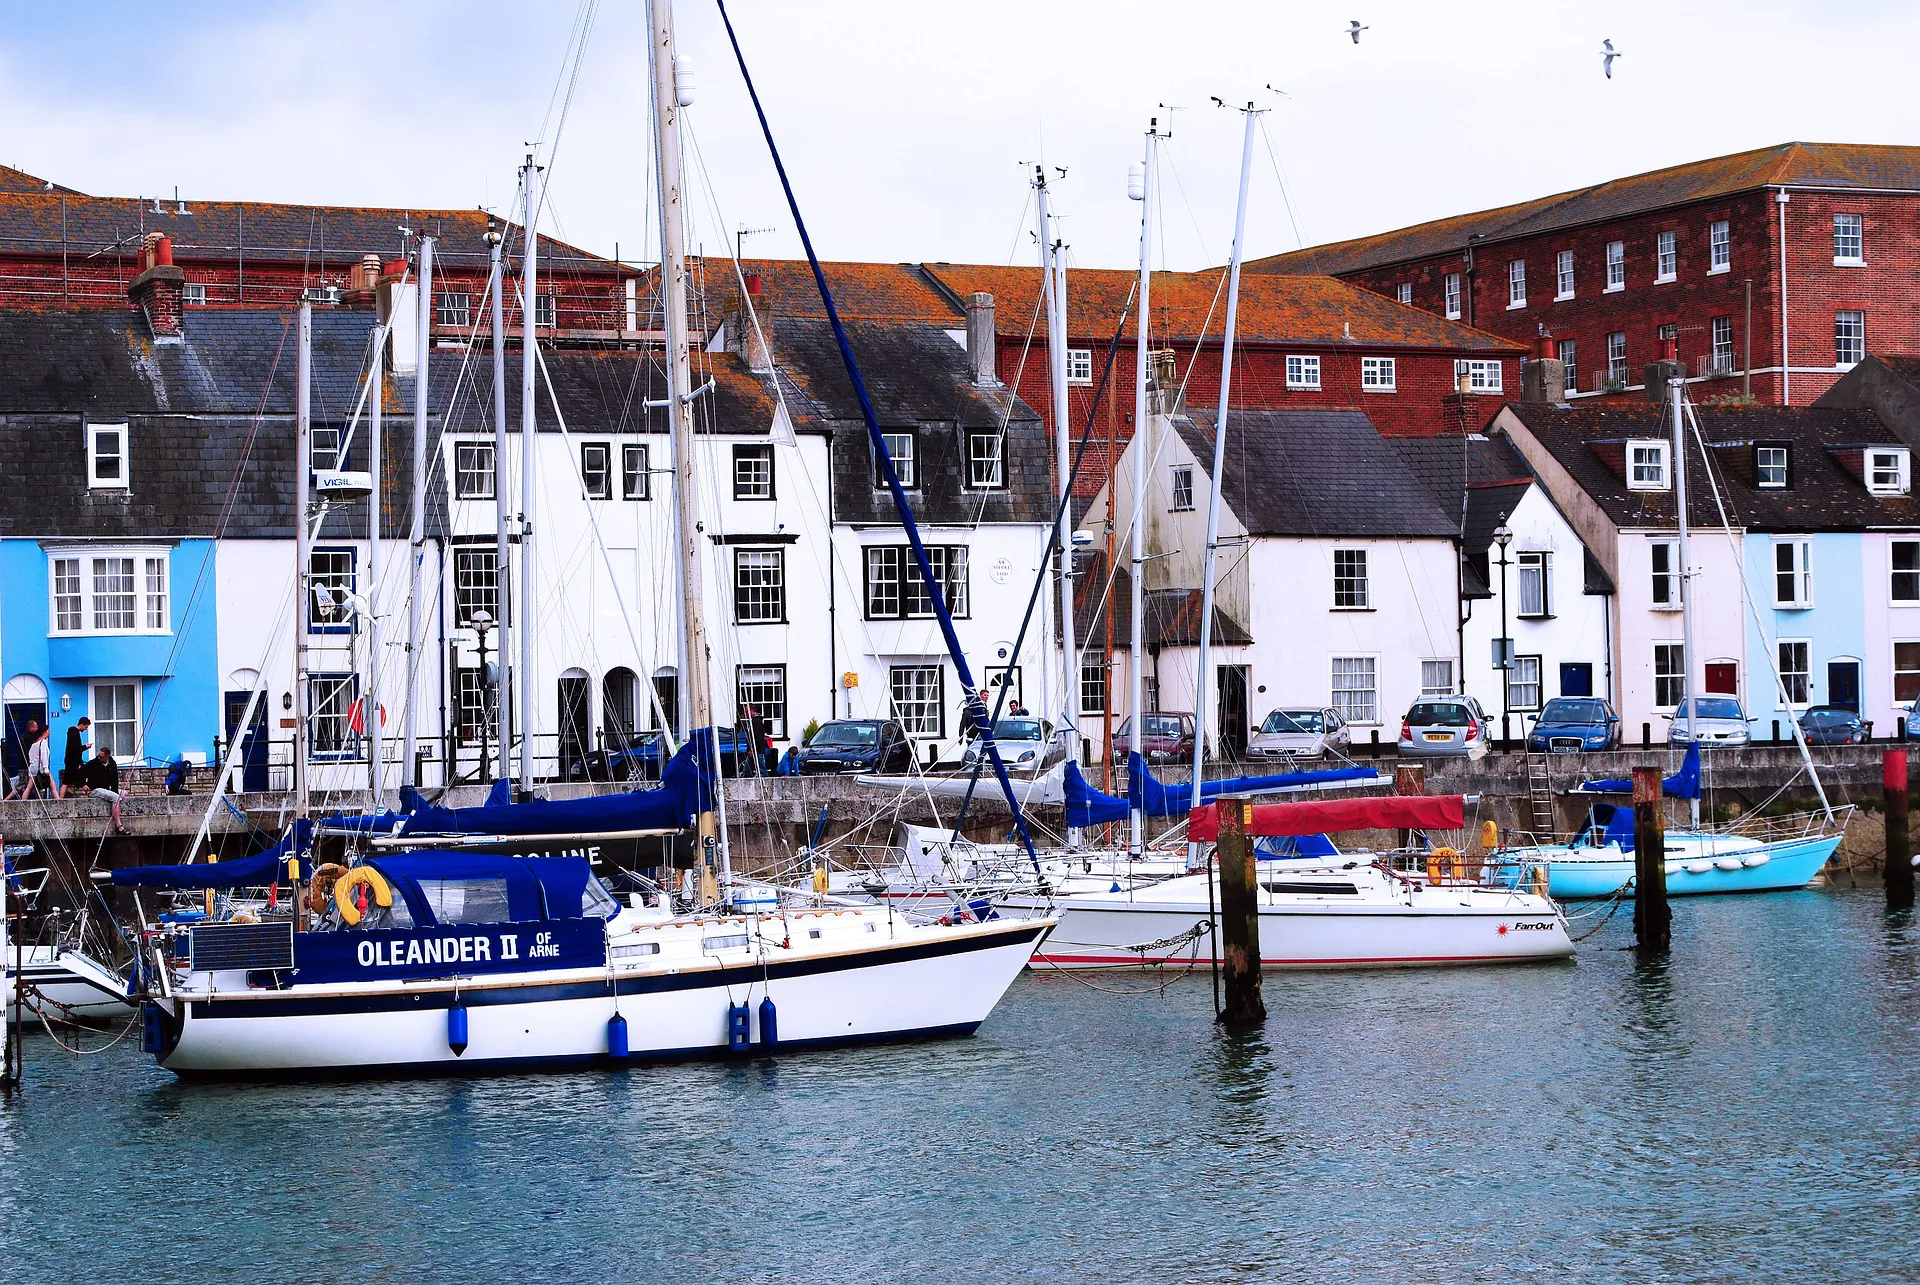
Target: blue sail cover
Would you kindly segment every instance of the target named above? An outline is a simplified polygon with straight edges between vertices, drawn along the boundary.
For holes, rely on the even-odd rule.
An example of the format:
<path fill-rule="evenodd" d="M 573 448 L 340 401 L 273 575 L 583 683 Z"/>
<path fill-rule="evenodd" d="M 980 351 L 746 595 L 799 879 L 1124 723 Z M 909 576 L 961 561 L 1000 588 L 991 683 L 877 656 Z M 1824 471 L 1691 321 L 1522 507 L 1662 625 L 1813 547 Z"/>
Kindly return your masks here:
<path fill-rule="evenodd" d="M 1676 773 L 1663 779 L 1662 788 L 1664 796 L 1688 799 L 1700 798 L 1701 792 L 1701 770 L 1699 744 L 1690 742 L 1686 757 Z M 1632 793 L 1633 786 L 1630 778 L 1611 778 L 1584 782 L 1577 788 L 1579 792 L 1594 793 Z"/>
<path fill-rule="evenodd" d="M 1093 786 L 1082 773 L 1076 761 L 1070 759 L 1066 761 L 1063 781 L 1066 804 L 1066 824 L 1071 827 L 1087 827 L 1115 822 L 1126 819 L 1130 813 L 1127 800 L 1106 794 Z"/>
<path fill-rule="evenodd" d="M 274 883 L 286 878 L 286 863 L 293 849 L 294 837 L 298 834 L 303 850 L 311 841 L 312 821 L 298 820 L 293 831 L 277 844 L 257 854 L 231 861 L 119 868 L 110 872 L 114 886 L 182 890 L 225 889 Z M 299 874 L 303 879 L 312 875 L 311 863 L 303 857 Z"/>
<path fill-rule="evenodd" d="M 370 857 L 365 863 L 378 870 L 405 901 L 416 926 L 437 923 L 431 903 L 420 885 L 424 882 L 503 880 L 506 886 L 510 919 L 516 922 L 581 918 L 583 911 L 583 893 L 592 875 L 589 859 L 579 856 L 530 857 L 427 849 Z"/>
<path fill-rule="evenodd" d="M 486 805 L 453 809 L 423 804 L 409 812 L 330 817 L 322 824 L 329 829 L 412 836 L 457 835 L 492 835 L 513 836 L 682 830 L 692 825 L 701 808 L 701 795 L 712 796 L 711 739 L 703 731 L 691 737 L 668 762 L 657 788 L 569 800 L 508 803 L 504 782 L 497 782 Z"/>
<path fill-rule="evenodd" d="M 1355 767 L 1303 771 L 1263 776 L 1248 776 L 1203 782 L 1200 799 L 1203 804 L 1223 794 L 1229 795 L 1326 785 L 1344 781 L 1373 780 L 1377 775 L 1372 768 Z M 1146 815 L 1161 817 L 1187 814 L 1191 809 L 1190 798 L 1192 793 L 1191 784 L 1163 785 L 1153 776 L 1143 756 L 1130 752 L 1128 763 L 1129 775 L 1129 801 Z"/>

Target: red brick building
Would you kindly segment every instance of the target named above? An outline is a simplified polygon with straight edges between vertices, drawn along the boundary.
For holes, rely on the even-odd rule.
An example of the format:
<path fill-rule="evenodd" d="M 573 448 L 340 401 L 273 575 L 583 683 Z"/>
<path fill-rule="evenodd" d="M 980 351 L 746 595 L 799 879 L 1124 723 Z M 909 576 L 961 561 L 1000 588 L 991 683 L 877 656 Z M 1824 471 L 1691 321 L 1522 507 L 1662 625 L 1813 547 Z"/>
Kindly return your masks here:
<path fill-rule="evenodd" d="M 405 229 L 435 236 L 436 331 L 449 341 L 486 329 L 489 215 L 480 210 L 402 210 L 143 197 L 94 197 L 0 166 L 0 308 L 128 308 L 128 286 L 138 274 L 141 244 L 154 231 L 170 237 L 173 263 L 183 271 L 185 307 L 260 307 L 294 304 L 305 288 L 335 286 L 348 293 L 368 289 L 365 264 L 400 259 L 413 247 Z M 562 342 L 638 339 L 650 326 L 636 271 L 580 249 L 543 239 L 540 249 L 544 329 Z M 509 287 L 506 300 L 508 327 L 519 328 L 516 293 Z M 507 245 L 517 264 L 520 235 L 513 227 Z"/>
<path fill-rule="evenodd" d="M 1326 275 L 1526 344 L 1547 333 L 1570 359 L 1569 391 L 1578 397 L 1639 387 L 1643 366 L 1661 355 L 1663 338 L 1674 338 L 1699 398 L 1750 394 L 1764 403 L 1810 404 L 1868 352 L 1920 351 L 1920 147 L 1792 143 L 1645 173 L 1514 205 L 1258 260 L 1249 273 Z"/>

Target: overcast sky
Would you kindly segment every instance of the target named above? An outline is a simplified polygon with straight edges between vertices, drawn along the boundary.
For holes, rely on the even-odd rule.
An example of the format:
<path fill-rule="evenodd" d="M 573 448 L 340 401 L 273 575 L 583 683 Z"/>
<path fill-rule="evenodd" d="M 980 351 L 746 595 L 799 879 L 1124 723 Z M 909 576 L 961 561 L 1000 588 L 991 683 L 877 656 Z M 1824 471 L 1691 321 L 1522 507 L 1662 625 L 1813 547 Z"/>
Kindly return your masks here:
<path fill-rule="evenodd" d="M 844 259 L 1005 262 L 1032 258 L 1028 174 L 1036 159 L 1068 169 L 1055 197 L 1077 264 L 1124 267 L 1135 261 L 1139 212 L 1124 189 L 1150 115 L 1173 122 L 1164 177 L 1165 264 L 1190 269 L 1224 261 L 1230 243 L 1241 118 L 1209 97 L 1270 107 L 1256 149 L 1249 254 L 1330 241 L 1788 139 L 1920 144 L 1910 61 L 1920 42 L 1920 5 L 1858 0 L 1848 6 L 1771 0 L 1719 5 L 1522 3 L 1474 5 L 1346 0 L 1343 4 L 1022 0 L 735 0 L 730 8 L 821 254 Z M 0 0 L 0 161 L 90 193 L 381 205 L 450 207 L 505 204 L 524 141 L 553 138 L 576 4 L 455 3 L 28 3 Z M 637 1 L 599 5 L 552 173 L 557 231 L 581 246 L 630 259 L 652 256 L 643 8 Z M 712 249 L 738 225 L 776 229 L 748 241 L 750 253 L 796 255 L 800 249 L 711 0 L 680 0 L 678 34 L 698 81 L 689 123 L 710 184 L 693 174 L 691 240 Z M 1604 80 L 1598 51 L 1607 36 L 1625 55 Z M 1354 17 L 1370 27 L 1356 47 L 1342 31 Z"/>

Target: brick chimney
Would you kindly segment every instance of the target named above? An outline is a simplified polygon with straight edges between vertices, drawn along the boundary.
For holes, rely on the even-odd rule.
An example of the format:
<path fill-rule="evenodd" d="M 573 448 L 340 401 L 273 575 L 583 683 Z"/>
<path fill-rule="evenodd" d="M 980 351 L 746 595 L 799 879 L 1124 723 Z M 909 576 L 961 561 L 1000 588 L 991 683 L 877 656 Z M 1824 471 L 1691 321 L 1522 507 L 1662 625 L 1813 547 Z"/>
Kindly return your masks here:
<path fill-rule="evenodd" d="M 173 264 L 170 238 L 159 232 L 148 233 L 141 245 L 137 261 L 139 273 L 127 287 L 130 303 L 146 315 L 154 339 L 162 341 L 180 341 L 183 337 L 183 300 L 184 272 Z"/>
<path fill-rule="evenodd" d="M 1677 339 L 1668 338 L 1662 341 L 1663 349 L 1662 357 L 1658 360 L 1647 364 L 1643 371 L 1644 397 L 1650 401 L 1663 404 L 1670 399 L 1668 380 L 1675 378 L 1684 378 L 1687 369 L 1677 356 Z"/>
<path fill-rule="evenodd" d="M 1533 357 L 1521 364 L 1522 401 L 1530 403 L 1562 404 L 1566 399 L 1564 364 L 1557 357 L 1557 344 L 1550 335 L 1543 335 L 1537 340 Z"/>
<path fill-rule="evenodd" d="M 1000 383 L 997 374 L 996 298 L 988 292 L 974 292 L 969 297 L 966 307 L 966 342 L 969 370 L 973 384 L 978 387 L 997 387 Z"/>

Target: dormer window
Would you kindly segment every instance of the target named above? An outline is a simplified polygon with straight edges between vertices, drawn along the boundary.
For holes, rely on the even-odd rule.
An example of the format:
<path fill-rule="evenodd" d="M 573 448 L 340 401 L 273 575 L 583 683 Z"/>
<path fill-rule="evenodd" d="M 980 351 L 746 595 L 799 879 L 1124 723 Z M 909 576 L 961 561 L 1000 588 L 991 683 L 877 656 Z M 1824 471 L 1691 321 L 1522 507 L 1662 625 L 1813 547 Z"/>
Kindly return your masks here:
<path fill-rule="evenodd" d="M 1756 484 L 1759 489 L 1787 489 L 1789 477 L 1788 447 L 1784 445 L 1756 445 L 1754 459 Z"/>
<path fill-rule="evenodd" d="M 1904 495 L 1910 491 L 1910 454 L 1905 448 L 1891 449 L 1871 449 L 1866 452 L 1866 481 L 1869 492 L 1878 495 Z"/>
<path fill-rule="evenodd" d="M 128 435 L 127 424 L 91 424 L 87 426 L 88 475 L 90 489 L 125 489 L 129 487 Z"/>
<path fill-rule="evenodd" d="M 1639 491 L 1665 491 L 1670 489 L 1669 464 L 1669 443 L 1659 440 L 1632 440 L 1627 445 L 1627 480 L 1629 489 Z"/>

